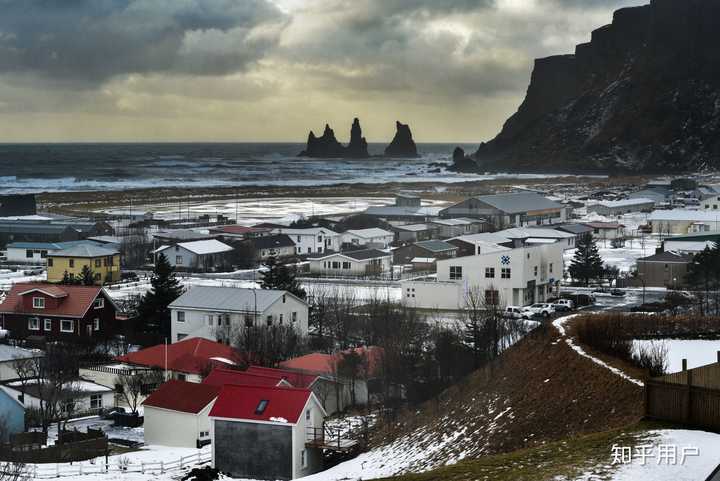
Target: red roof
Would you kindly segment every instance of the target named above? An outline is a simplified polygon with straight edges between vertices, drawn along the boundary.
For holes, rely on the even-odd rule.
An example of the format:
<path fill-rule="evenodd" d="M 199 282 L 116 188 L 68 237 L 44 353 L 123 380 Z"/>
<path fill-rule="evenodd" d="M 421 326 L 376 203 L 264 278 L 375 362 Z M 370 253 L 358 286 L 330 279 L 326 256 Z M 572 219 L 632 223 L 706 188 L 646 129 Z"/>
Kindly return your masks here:
<path fill-rule="evenodd" d="M 291 359 L 280 363 L 280 366 L 285 369 L 300 372 L 334 376 L 336 371 L 335 367 L 337 362 L 340 358 L 340 354 L 311 353 L 306 355 Z M 378 373 L 381 365 L 382 355 L 382 348 L 372 346 L 367 348 L 363 347 L 353 348 L 358 354 L 365 355 L 368 363 L 368 372 L 374 375 Z M 347 350 L 346 353 L 352 350 Z"/>
<path fill-rule="evenodd" d="M 296 423 L 302 414 L 305 406 L 312 393 L 309 389 L 281 387 L 224 385 L 215 404 L 210 412 L 210 416 L 217 417 L 244 420 Z M 267 402 L 265 408 L 261 413 L 259 409 L 262 400 Z"/>
<path fill-rule="evenodd" d="M 236 363 L 242 360 L 239 352 L 229 346 L 202 338 L 189 338 L 175 343 L 166 345 L 161 344 L 116 358 L 120 361 L 143 366 L 157 367 L 174 371 L 193 374 L 199 374 L 204 373 L 208 365 L 227 365 L 227 360 Z M 167 358 L 167 366 L 164 364 Z"/>
<path fill-rule="evenodd" d="M 144 401 L 142 405 L 161 408 L 176 411 L 197 414 L 215 399 L 218 395 L 220 391 L 219 387 L 211 385 L 194 383 L 176 380 L 171 380 L 163 384 Z"/>
<path fill-rule="evenodd" d="M 318 378 L 317 374 L 309 374 L 292 370 L 271 368 L 256 366 L 249 366 L 246 372 L 270 376 L 278 376 L 291 384 L 292 386 L 300 388 L 307 388 Z"/>
<path fill-rule="evenodd" d="M 0 313 L 13 314 L 34 314 L 48 316 L 62 316 L 78 318 L 83 317 L 98 296 L 102 293 L 102 288 L 98 286 L 78 286 L 38 283 L 20 283 L 14 284 L 4 300 L 0 305 Z M 29 296 L 33 293 L 44 295 L 57 300 L 50 303 L 46 301 L 46 307 L 42 309 L 34 309 L 31 302 L 24 302 L 24 294 Z"/>
<path fill-rule="evenodd" d="M 266 375 L 245 371 L 241 371 L 230 369 L 221 368 L 217 367 L 203 380 L 203 384 L 213 385 L 211 386 L 221 387 L 228 384 L 243 385 L 270 386 L 276 386 L 285 380 L 279 375 Z"/>

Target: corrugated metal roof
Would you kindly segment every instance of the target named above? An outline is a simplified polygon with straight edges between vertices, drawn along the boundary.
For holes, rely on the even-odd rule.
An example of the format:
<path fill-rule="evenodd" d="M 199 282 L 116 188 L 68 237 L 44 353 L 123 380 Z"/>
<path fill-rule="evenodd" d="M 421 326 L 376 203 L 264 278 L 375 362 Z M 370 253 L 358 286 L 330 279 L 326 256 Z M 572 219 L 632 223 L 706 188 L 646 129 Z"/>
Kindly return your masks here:
<path fill-rule="evenodd" d="M 507 213 L 518 213 L 549 209 L 562 209 L 562 205 L 539 194 L 532 192 L 518 192 L 514 193 L 510 193 L 487 195 L 477 197 L 477 199 Z"/>
<path fill-rule="evenodd" d="M 292 295 L 285 291 L 281 290 L 202 286 L 193 286 L 168 306 L 172 308 L 190 308 L 222 312 L 230 311 L 241 312 L 253 312 L 257 301 L 257 312 L 262 312 L 284 295 Z"/>
<path fill-rule="evenodd" d="M 457 247 L 447 242 L 439 240 L 429 240 L 425 241 L 416 242 L 415 245 L 423 248 L 430 251 L 437 252 L 457 249 Z"/>
<path fill-rule="evenodd" d="M 178 243 L 177 245 L 185 249 L 198 255 L 203 255 L 227 252 L 233 250 L 233 248 L 215 239 L 209 239 L 207 240 L 203 240 Z M 162 246 L 154 252 L 159 252 L 167 249 L 173 246 Z"/>
<path fill-rule="evenodd" d="M 651 213 L 648 218 L 651 221 L 706 221 L 713 221 L 715 222 L 720 221 L 720 212 L 714 211 L 709 211 L 675 209 L 671 210 L 656 210 Z"/>
<path fill-rule="evenodd" d="M 118 250 L 107 246 L 101 246 L 93 243 L 91 244 L 81 244 L 55 252 L 48 253 L 48 257 L 72 257 L 93 258 L 117 255 L 119 252 Z"/>
<path fill-rule="evenodd" d="M 395 236 L 392 232 L 382 229 L 378 228 L 366 228 L 368 229 L 349 230 L 344 233 L 364 238 L 373 238 L 378 237 Z"/>

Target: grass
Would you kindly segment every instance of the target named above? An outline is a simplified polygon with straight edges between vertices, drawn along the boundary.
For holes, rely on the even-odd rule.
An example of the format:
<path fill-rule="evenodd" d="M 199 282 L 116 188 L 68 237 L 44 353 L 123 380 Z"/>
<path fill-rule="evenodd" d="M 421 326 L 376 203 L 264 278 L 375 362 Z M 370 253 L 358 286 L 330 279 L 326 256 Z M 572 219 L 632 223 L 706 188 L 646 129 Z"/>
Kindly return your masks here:
<path fill-rule="evenodd" d="M 402 475 L 385 479 L 396 481 L 463 481 L 472 480 L 505 481 L 532 481 L 573 479 L 592 470 L 595 479 L 611 479 L 614 468 L 612 464 L 612 445 L 625 446 L 634 446 L 644 443 L 650 436 L 649 431 L 653 429 L 669 428 L 667 424 L 645 421 L 627 428 L 587 435 L 503 454 L 482 457 L 474 460 L 469 460 L 423 473 Z"/>

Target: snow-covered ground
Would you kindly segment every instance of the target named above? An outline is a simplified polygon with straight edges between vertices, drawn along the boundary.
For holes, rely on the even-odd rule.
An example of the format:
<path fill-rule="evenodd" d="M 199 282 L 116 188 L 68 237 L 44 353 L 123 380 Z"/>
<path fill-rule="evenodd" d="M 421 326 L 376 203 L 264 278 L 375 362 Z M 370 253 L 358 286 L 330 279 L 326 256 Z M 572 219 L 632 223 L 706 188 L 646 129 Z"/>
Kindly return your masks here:
<path fill-rule="evenodd" d="M 12 284 L 25 282 L 42 281 L 46 280 L 46 273 L 44 272 L 38 275 L 26 275 L 24 271 L 18 271 L 14 272 L 7 269 L 0 269 L 0 290 L 9 290 Z"/>
<path fill-rule="evenodd" d="M 717 362 L 718 361 L 717 352 L 720 351 L 720 340 L 715 340 L 693 339 L 689 340 L 671 339 L 663 339 L 661 340 L 634 340 L 634 346 L 637 350 L 642 347 L 648 347 L 659 344 L 663 345 L 667 348 L 669 364 L 668 367 L 668 373 L 677 372 L 682 370 L 682 360 L 687 358 L 688 368 L 693 368 Z"/>
<path fill-rule="evenodd" d="M 651 440 L 642 446 L 634 446 L 630 463 L 613 463 L 614 458 L 613 453 L 608 453 L 608 463 L 601 469 L 602 475 L 589 472 L 575 479 L 574 481 L 598 481 L 602 480 L 623 481 L 704 481 L 720 463 L 720 435 L 701 431 L 685 430 L 659 430 L 652 432 Z M 609 478 L 606 471 L 612 468 L 616 469 Z"/>

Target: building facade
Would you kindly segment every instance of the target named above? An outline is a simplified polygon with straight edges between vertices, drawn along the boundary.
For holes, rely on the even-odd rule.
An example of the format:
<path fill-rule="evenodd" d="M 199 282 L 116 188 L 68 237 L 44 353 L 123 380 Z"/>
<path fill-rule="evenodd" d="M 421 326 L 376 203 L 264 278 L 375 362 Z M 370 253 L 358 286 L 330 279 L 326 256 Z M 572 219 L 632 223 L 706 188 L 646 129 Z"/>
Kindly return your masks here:
<path fill-rule="evenodd" d="M 298 228 L 274 227 L 271 232 L 274 234 L 287 234 L 295 244 L 297 255 L 303 254 L 324 253 L 327 251 L 339 251 L 341 246 L 342 238 L 341 234 L 335 232 L 329 229 L 321 227 L 303 228 Z"/>
<path fill-rule="evenodd" d="M 109 247 L 83 243 L 69 248 L 47 254 L 47 282 L 61 282 L 66 275 L 82 278 L 83 274 L 83 268 L 91 269 L 95 285 L 101 285 L 105 283 L 119 281 L 121 273 L 120 262 L 120 254 L 117 249 Z"/>
<path fill-rule="evenodd" d="M 375 249 L 366 249 L 368 250 L 348 251 L 340 253 L 333 253 L 322 256 L 311 257 L 309 260 L 310 264 L 310 272 L 315 274 L 336 275 L 361 276 L 370 276 L 383 274 L 391 272 L 392 266 L 392 254 Z"/>

